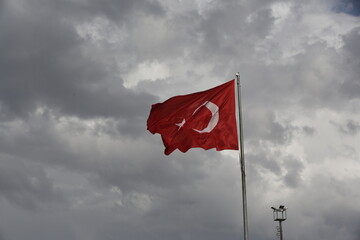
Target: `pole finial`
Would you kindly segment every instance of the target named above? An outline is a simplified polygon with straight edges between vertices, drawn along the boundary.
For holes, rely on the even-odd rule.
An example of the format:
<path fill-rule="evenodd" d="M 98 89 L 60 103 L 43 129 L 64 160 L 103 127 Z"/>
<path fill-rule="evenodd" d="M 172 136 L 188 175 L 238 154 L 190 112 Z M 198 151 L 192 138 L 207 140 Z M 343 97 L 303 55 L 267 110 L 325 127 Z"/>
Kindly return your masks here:
<path fill-rule="evenodd" d="M 235 72 L 237 73 L 235 74 L 237 77 L 241 75 L 240 74 L 239 72 Z"/>

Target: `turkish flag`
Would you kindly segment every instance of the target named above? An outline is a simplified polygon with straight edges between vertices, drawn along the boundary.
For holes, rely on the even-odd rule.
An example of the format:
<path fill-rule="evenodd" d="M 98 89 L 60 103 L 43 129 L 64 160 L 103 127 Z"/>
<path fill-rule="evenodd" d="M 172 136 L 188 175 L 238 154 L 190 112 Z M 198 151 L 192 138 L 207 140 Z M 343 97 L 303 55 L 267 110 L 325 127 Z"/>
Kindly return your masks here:
<path fill-rule="evenodd" d="M 221 85 L 205 91 L 184 95 L 172 97 L 164 102 L 152 105 L 151 111 L 147 123 L 147 129 L 153 134 L 160 133 L 165 147 L 165 154 L 168 155 L 176 149 L 185 152 L 192 148 L 198 147 L 207 150 L 215 147 L 218 151 L 227 149 L 238 150 L 238 139 L 235 106 L 235 79 Z"/>

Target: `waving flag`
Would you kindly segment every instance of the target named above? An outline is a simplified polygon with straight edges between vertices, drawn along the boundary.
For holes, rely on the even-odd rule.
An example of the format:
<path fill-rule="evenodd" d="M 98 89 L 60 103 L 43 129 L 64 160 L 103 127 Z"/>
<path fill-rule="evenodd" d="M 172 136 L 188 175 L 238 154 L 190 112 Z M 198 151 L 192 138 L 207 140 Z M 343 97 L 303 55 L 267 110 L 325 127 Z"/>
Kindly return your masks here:
<path fill-rule="evenodd" d="M 147 128 L 152 134 L 159 133 L 165 146 L 165 154 L 168 155 L 176 149 L 185 152 L 192 148 L 201 148 L 206 149 L 216 148 L 218 151 L 227 149 L 238 150 L 238 138 L 236 121 L 235 102 L 235 79 L 214 88 L 201 92 L 194 93 L 186 95 L 172 97 L 164 102 L 152 105 L 151 111 L 147 123 Z"/>

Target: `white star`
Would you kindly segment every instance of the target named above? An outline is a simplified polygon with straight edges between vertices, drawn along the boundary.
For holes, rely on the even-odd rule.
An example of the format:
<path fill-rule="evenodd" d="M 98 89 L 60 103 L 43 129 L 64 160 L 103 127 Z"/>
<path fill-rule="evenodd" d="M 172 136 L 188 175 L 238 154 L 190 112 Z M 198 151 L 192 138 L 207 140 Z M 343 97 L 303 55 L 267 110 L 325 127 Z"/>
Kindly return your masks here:
<path fill-rule="evenodd" d="M 184 125 L 186 121 L 185 120 L 184 118 L 181 123 L 176 123 L 175 125 L 179 126 L 179 130 L 178 128 L 179 131 Z"/>

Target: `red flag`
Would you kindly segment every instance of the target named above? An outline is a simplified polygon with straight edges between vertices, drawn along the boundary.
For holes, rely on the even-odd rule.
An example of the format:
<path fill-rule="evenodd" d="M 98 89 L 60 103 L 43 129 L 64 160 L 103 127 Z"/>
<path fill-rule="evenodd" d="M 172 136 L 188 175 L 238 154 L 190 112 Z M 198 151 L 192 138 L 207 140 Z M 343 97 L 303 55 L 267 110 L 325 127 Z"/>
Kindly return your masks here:
<path fill-rule="evenodd" d="M 157 133 L 161 134 L 163 142 L 165 146 L 165 154 L 168 155 L 176 149 L 185 152 L 191 148 L 199 147 L 207 150 L 215 147 L 217 151 L 227 149 L 238 150 L 238 142 L 235 107 L 235 79 L 214 88 L 201 92 L 194 93 L 186 95 L 172 97 L 164 102 L 152 105 L 151 111 L 147 123 L 147 129 L 153 134 Z"/>

